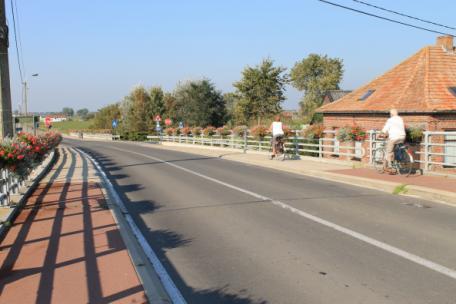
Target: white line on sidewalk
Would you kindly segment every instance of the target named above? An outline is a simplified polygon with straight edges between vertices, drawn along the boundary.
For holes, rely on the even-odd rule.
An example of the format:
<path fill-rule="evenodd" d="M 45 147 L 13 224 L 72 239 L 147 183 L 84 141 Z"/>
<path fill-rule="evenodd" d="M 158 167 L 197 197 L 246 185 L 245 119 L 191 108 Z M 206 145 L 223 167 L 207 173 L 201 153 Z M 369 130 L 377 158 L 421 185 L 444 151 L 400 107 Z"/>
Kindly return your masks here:
<path fill-rule="evenodd" d="M 186 302 L 182 295 L 176 286 L 153 250 L 130 215 L 131 214 L 125 213 L 124 216 L 147 257 L 151 262 L 165 289 L 174 304 L 186 304 Z M 85 152 L 80 149 L 74 148 L 89 159 L 100 173 L 106 184 L 115 202 L 123 211 L 127 211 L 123 202 L 114 187 L 97 161 Z"/>
<path fill-rule="evenodd" d="M 390 245 L 367 236 L 352 230 L 315 216 L 293 207 L 287 204 L 262 195 L 236 186 L 208 176 L 197 172 L 149 155 L 128 150 L 111 147 L 111 149 L 134 154 L 145 157 L 181 170 L 213 182 L 238 191 L 262 200 L 271 201 L 271 203 L 320 224 L 345 234 L 369 244 L 401 257 L 415 263 L 428 268 L 456 280 L 456 270 L 444 266 Z"/>

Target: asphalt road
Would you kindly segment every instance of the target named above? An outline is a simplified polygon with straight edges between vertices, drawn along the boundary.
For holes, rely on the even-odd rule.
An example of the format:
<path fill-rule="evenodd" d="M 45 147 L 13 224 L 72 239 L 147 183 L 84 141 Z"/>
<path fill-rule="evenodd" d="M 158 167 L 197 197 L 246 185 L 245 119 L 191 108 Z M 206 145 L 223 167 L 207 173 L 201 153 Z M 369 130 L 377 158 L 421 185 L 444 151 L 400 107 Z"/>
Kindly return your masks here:
<path fill-rule="evenodd" d="M 456 279 L 436 268 L 442 266 L 454 271 L 456 267 L 456 208 L 411 198 L 391 195 L 385 193 L 219 159 L 120 142 L 84 142 L 73 140 L 64 140 L 67 144 L 84 149 L 98 160 L 124 201 L 139 227 L 188 303 L 414 303 L 456 303 Z M 426 266 L 379 246 L 375 246 L 343 231 L 339 231 L 277 205 L 277 201 L 305 213 L 387 245 L 430 263 Z"/>

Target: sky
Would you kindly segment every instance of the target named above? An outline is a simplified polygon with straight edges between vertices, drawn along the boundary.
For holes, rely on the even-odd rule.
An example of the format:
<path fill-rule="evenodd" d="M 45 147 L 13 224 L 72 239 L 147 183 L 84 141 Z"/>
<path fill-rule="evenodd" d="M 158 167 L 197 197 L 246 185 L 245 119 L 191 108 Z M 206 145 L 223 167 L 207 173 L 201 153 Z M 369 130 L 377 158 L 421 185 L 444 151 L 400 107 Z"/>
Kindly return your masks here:
<path fill-rule="evenodd" d="M 280 0 L 275 1 L 259 0 L 166 0 L 88 0 L 68 1 L 54 0 L 26 1 L 14 0 L 17 4 L 24 74 L 29 87 L 29 111 L 59 111 L 64 107 L 87 108 L 93 111 L 111 103 L 119 101 L 136 85 L 159 86 L 171 92 L 179 81 L 209 78 L 222 93 L 234 91 L 232 84 L 240 79 L 242 70 L 247 66 L 255 66 L 265 58 L 270 58 L 278 65 L 291 69 L 295 63 L 314 53 L 342 59 L 344 64 L 344 74 L 341 89 L 354 89 L 380 75 L 427 45 L 434 45 L 437 34 L 406 27 L 352 12 L 314 0 Z M 365 0 L 366 2 L 450 26 L 456 27 L 454 16 L 456 0 L 417 1 L 409 0 Z M 17 109 L 21 101 L 21 83 L 14 41 L 10 1 L 6 1 L 7 18 L 10 29 L 9 58 L 13 109 Z M 456 30 L 446 29 L 378 11 L 350 0 L 329 0 L 343 5 L 456 35 Z M 296 109 L 303 93 L 288 86 L 283 109 Z M 30 76 L 39 73 L 37 77 Z"/>

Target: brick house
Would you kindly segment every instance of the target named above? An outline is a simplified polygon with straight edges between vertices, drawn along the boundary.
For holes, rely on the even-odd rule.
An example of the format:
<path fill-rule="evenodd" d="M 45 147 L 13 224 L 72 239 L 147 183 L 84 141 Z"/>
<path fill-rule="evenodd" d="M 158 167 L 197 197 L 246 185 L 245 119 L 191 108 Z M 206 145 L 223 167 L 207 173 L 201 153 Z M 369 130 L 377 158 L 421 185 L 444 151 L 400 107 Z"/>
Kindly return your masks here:
<path fill-rule="evenodd" d="M 324 125 L 329 129 L 336 129 L 346 126 L 358 125 L 366 129 L 381 129 L 389 115 L 389 110 L 396 107 L 407 126 L 418 125 L 429 131 L 439 131 L 456 130 L 456 51 L 453 45 L 453 36 L 442 36 L 437 38 L 436 46 L 426 46 L 410 57 L 384 74 L 357 89 L 334 102 L 322 106 L 316 111 L 323 114 Z"/>

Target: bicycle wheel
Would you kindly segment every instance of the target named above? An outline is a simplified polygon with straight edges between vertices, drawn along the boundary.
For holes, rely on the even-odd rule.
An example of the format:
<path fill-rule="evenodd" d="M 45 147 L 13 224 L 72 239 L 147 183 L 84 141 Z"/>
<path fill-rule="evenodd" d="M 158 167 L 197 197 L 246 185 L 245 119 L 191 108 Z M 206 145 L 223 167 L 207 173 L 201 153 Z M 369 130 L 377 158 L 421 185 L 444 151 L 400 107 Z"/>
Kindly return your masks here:
<path fill-rule="evenodd" d="M 378 149 L 374 150 L 373 157 L 373 164 L 376 171 L 380 173 L 384 173 L 385 169 L 384 165 L 385 157 L 385 150 L 382 148 L 376 148 Z"/>
<path fill-rule="evenodd" d="M 404 176 L 408 176 L 411 174 L 413 167 L 414 162 L 413 157 L 406 149 L 404 149 L 401 154 L 400 160 L 396 162 L 397 166 L 397 170 L 399 174 Z"/>

